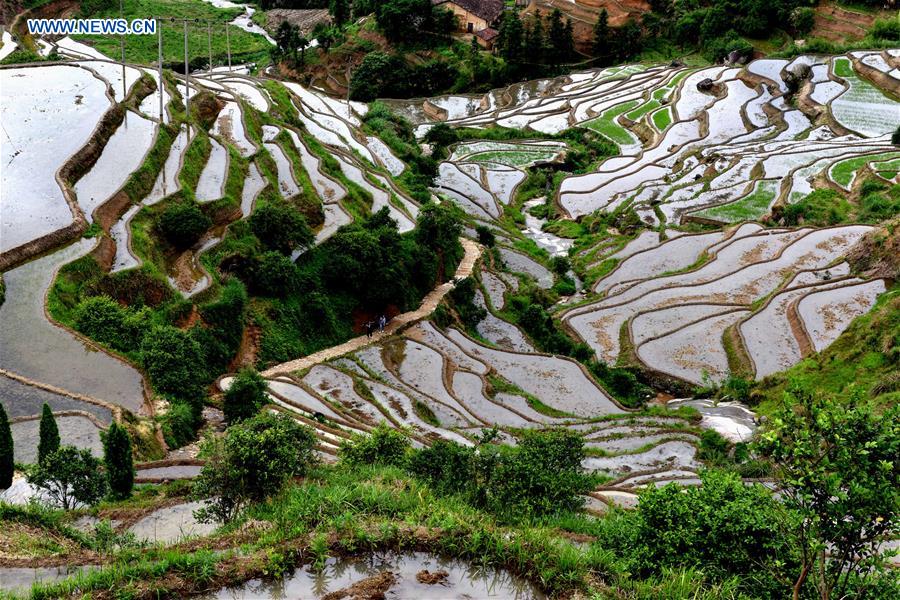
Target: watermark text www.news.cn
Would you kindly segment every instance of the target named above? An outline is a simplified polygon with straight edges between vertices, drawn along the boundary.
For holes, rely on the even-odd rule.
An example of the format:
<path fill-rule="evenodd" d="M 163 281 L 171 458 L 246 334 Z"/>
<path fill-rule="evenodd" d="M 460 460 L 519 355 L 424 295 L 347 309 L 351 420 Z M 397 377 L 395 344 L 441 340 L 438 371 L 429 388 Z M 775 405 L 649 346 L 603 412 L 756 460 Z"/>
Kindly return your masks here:
<path fill-rule="evenodd" d="M 29 33 L 33 35 L 151 35 L 156 34 L 157 23 L 155 19 L 138 19 L 128 20 L 123 18 L 107 19 L 27 19 Z"/>

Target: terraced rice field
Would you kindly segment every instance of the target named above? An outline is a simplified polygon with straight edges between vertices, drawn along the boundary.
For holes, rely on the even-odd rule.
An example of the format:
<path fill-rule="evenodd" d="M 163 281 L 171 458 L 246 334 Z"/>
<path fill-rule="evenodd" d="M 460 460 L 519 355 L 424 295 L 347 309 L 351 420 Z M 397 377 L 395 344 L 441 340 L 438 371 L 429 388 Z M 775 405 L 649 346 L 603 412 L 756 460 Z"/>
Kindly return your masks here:
<path fill-rule="evenodd" d="M 744 68 L 724 66 L 630 65 L 515 85 L 483 95 L 390 103 L 415 119 L 419 136 L 429 129 L 436 114 L 452 126 L 481 128 L 496 125 L 526 129 L 521 140 L 463 140 L 441 164 L 432 191 L 443 201 L 457 203 L 468 214 L 467 233 L 482 225 L 494 230 L 498 243 L 475 267 L 476 302 L 488 315 L 468 330 L 421 320 L 388 337 L 302 371 L 276 371 L 268 377 L 269 410 L 284 412 L 315 429 L 319 455 L 332 461 L 341 443 L 382 423 L 406 430 L 416 446 L 441 438 L 472 445 L 485 427 L 497 427 L 502 440 L 514 443 L 524 429 L 567 427 L 584 434 L 588 450 L 585 468 L 619 478 L 591 494 L 591 504 L 634 506 L 639 488 L 673 481 L 696 485 L 698 428 L 711 427 L 738 442 L 748 439 L 756 423 L 743 406 L 692 404 L 701 414 L 699 423 L 669 413 L 654 417 L 630 412 L 581 364 L 565 356 L 545 354 L 514 315 L 516 290 L 548 294 L 549 313 L 607 364 L 628 363 L 681 384 L 720 382 L 741 365 L 761 379 L 827 346 L 886 289 L 887 281 L 852 276 L 842 258 L 872 227 L 772 228 L 760 224 L 776 205 L 796 201 L 822 186 L 849 189 L 866 173 L 896 179 L 897 157 L 883 123 L 899 106 L 866 77 L 866 67 L 890 74 L 899 58 L 886 52 L 842 56 L 756 61 Z M 209 90 L 222 104 L 208 132 L 179 131 L 148 194 L 121 208 L 105 226 L 116 248 L 110 271 L 134 269 L 145 260 L 131 226 L 181 188 L 185 157 L 197 137 L 209 134 L 210 154 L 190 175 L 199 180 L 191 193 L 201 202 L 218 201 L 232 188 L 234 219 L 248 218 L 267 187 L 289 200 L 303 193 L 320 201 L 324 222 L 315 233 L 319 244 L 370 205 L 373 212 L 385 207 L 403 232 L 413 229 L 419 207 L 396 178 L 408 168 L 383 141 L 361 133 L 367 106 L 335 99 L 297 84 L 258 79 L 242 71 L 215 70 L 191 75 L 191 94 Z M 4 90 L 16 90 L 33 103 L 2 103 L 10 144 L 4 143 L 3 252 L 101 213 L 144 159 L 159 134 L 158 91 L 146 97 L 106 139 L 95 163 L 74 183 L 69 199 L 56 176 L 65 160 L 85 145 L 105 110 L 134 90 L 140 68 L 118 69 L 85 45 L 63 39 L 53 45 L 80 63 L 0 70 Z M 7 270 L 0 336 L 0 391 L 23 436 L 43 399 L 58 411 L 82 411 L 65 422 L 83 447 L 97 442 L 85 423 L 107 425 L 121 409 L 147 412 L 142 373 L 48 321 L 43 301 L 56 269 L 93 250 L 97 241 L 70 236 L 43 256 Z M 585 171 L 562 176 L 558 192 L 523 205 L 516 195 L 533 165 L 557 168 L 570 148 L 558 139 L 541 139 L 572 127 L 587 128 L 617 144 L 620 153 Z M 631 209 L 651 228 L 630 235 L 601 231 L 585 245 L 528 213 L 510 226 L 508 216 L 544 203 L 567 218 Z M 191 276 L 169 281 L 185 297 L 210 288 L 215 279 L 200 258 L 224 238 L 221 225 L 182 255 Z M 590 277 L 581 294 L 566 298 L 550 256 L 584 257 Z M 806 62 L 812 77 L 791 100 L 782 74 Z M 178 507 L 139 526 L 141 538 L 158 538 L 158 520 L 177 522 L 188 508 Z M 165 105 L 187 90 L 182 80 L 161 93 Z M 692 234 L 684 225 L 693 220 L 721 227 Z M 37 68 L 54 82 L 55 96 L 32 75 Z M 276 109 L 286 121 L 263 120 L 256 113 Z M 53 152 L 30 155 L 47 138 Z M 241 181 L 229 180 L 234 164 L 241 166 Z M 165 525 L 166 540 L 185 532 Z M 362 189 L 367 202 L 348 204 Z"/>
<path fill-rule="evenodd" d="M 785 320 L 799 297 L 817 297 L 816 289 L 830 288 L 840 281 L 855 282 L 841 268 L 828 268 L 871 228 L 860 225 L 820 230 L 805 229 L 772 231 L 745 224 L 729 233 L 682 236 L 632 255 L 606 278 L 597 283 L 597 289 L 607 291 L 603 299 L 565 312 L 562 318 L 571 331 L 596 351 L 603 360 L 614 363 L 622 354 L 621 339 L 627 339 L 634 347 L 634 357 L 649 369 L 698 385 L 711 381 L 722 381 L 734 368 L 726 344 L 740 343 L 760 377 L 795 364 L 810 347 L 807 336 Z M 849 299 L 832 298 L 827 291 L 820 292 L 836 304 L 826 326 L 819 321 L 813 327 L 822 343 L 812 344 L 817 352 L 826 346 L 856 317 L 868 310 L 885 284 L 877 279 Z M 693 259 L 702 255 L 709 257 L 701 266 L 690 268 Z M 740 333 L 737 343 L 727 330 L 736 328 Z M 683 273 L 666 268 L 682 264 Z M 681 253 L 680 263 L 671 261 Z M 790 290 L 802 288 L 800 296 Z M 777 335 L 782 343 L 773 344 Z"/>
<path fill-rule="evenodd" d="M 622 156 L 608 160 L 595 172 L 565 177 L 555 201 L 574 219 L 598 210 L 610 212 L 630 206 L 647 222 L 655 225 L 661 218 L 674 226 L 693 216 L 729 223 L 765 217 L 776 202 L 796 201 L 812 191 L 810 183 L 821 173 L 827 178 L 834 163 L 884 153 L 891 148 L 886 135 L 895 128 L 900 114 L 900 105 L 873 82 L 860 76 L 852 67 L 855 60 L 892 66 L 897 58 L 887 53 L 864 52 L 830 58 L 802 56 L 792 61 L 763 59 L 742 68 L 711 67 L 693 70 L 671 65 L 588 72 L 541 83 L 519 98 L 514 87 L 489 93 L 477 108 L 446 119 L 451 126 L 484 127 L 496 124 L 553 133 L 572 126 L 587 126 L 618 144 Z M 799 93 L 826 108 L 834 117 L 833 128 L 785 102 L 788 89 L 781 72 L 797 69 L 800 64 L 810 65 L 810 83 Z M 466 142 L 449 160 L 458 164 L 480 157 L 495 161 L 508 159 L 505 164 L 517 166 L 528 158 L 502 142 Z M 764 180 L 751 190 L 745 186 L 752 174 L 762 170 Z M 696 86 L 708 78 L 714 86 L 706 92 Z M 648 136 L 645 123 L 653 125 L 654 134 Z M 428 129 L 425 121 L 418 128 L 420 134 Z"/>

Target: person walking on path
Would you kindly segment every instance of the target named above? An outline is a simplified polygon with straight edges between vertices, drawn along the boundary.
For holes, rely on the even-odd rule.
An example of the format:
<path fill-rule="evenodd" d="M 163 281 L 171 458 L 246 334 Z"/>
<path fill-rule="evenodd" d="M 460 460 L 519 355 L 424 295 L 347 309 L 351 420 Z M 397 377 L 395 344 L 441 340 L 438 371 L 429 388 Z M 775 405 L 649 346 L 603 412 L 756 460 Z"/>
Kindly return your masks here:
<path fill-rule="evenodd" d="M 378 323 L 379 327 L 379 331 L 383 332 L 387 321 L 386 316 L 382 315 L 379 317 L 379 321 Z"/>
<path fill-rule="evenodd" d="M 372 322 L 371 320 L 366 322 L 365 326 L 366 330 L 366 334 L 368 338 L 371 338 L 373 329 L 373 320 Z"/>

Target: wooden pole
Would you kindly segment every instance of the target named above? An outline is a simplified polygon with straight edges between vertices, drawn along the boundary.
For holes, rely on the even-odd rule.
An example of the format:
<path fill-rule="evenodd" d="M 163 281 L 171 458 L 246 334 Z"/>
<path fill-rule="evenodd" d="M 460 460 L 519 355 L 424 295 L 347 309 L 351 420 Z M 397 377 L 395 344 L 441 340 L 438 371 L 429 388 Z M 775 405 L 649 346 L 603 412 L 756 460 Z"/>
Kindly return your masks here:
<path fill-rule="evenodd" d="M 213 67 L 213 57 L 211 43 L 211 25 L 209 21 L 207 21 L 208 46 L 209 62 L 208 69 L 211 74 Z"/>
<path fill-rule="evenodd" d="M 165 122 L 164 115 L 164 104 L 163 91 L 164 87 L 163 74 L 163 54 L 162 50 L 163 46 L 162 35 L 162 25 L 163 21 L 161 19 L 157 19 L 158 37 L 158 82 L 159 104 L 159 116 L 161 124 Z"/>
<path fill-rule="evenodd" d="M 230 46 L 230 40 L 228 23 L 225 24 L 226 40 L 226 44 L 228 64 L 228 69 L 229 73 L 232 69 L 232 65 Z"/>
<path fill-rule="evenodd" d="M 185 81 L 185 105 L 186 117 L 189 117 L 189 107 L 190 85 L 189 60 L 188 53 L 188 29 L 187 20 L 183 20 L 184 44 L 184 59 Z"/>
<path fill-rule="evenodd" d="M 126 78 L 125 55 L 125 38 L 124 34 L 120 36 L 121 59 L 122 65 L 122 74 L 123 96 L 123 100 L 127 93 Z M 120 18 L 124 18 L 124 13 L 123 0 L 119 0 L 120 8 Z"/>

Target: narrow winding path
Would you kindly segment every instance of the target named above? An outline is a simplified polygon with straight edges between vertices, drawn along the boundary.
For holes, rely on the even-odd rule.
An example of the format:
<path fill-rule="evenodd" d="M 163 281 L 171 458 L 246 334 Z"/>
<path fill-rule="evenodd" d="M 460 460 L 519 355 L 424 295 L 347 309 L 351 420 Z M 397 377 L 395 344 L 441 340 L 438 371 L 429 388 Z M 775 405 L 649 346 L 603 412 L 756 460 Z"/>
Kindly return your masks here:
<path fill-rule="evenodd" d="M 339 345 L 328 348 L 307 356 L 273 366 L 262 373 L 267 378 L 309 368 L 317 364 L 348 354 L 391 335 L 410 324 L 423 319 L 432 313 L 445 295 L 455 286 L 452 280 L 438 286 L 426 295 L 418 309 L 399 315 L 392 319 L 383 331 L 374 333 L 371 337 L 364 335 L 352 339 Z M 465 253 L 454 275 L 454 279 L 462 279 L 472 274 L 476 262 L 484 248 L 470 239 L 459 238 Z"/>

